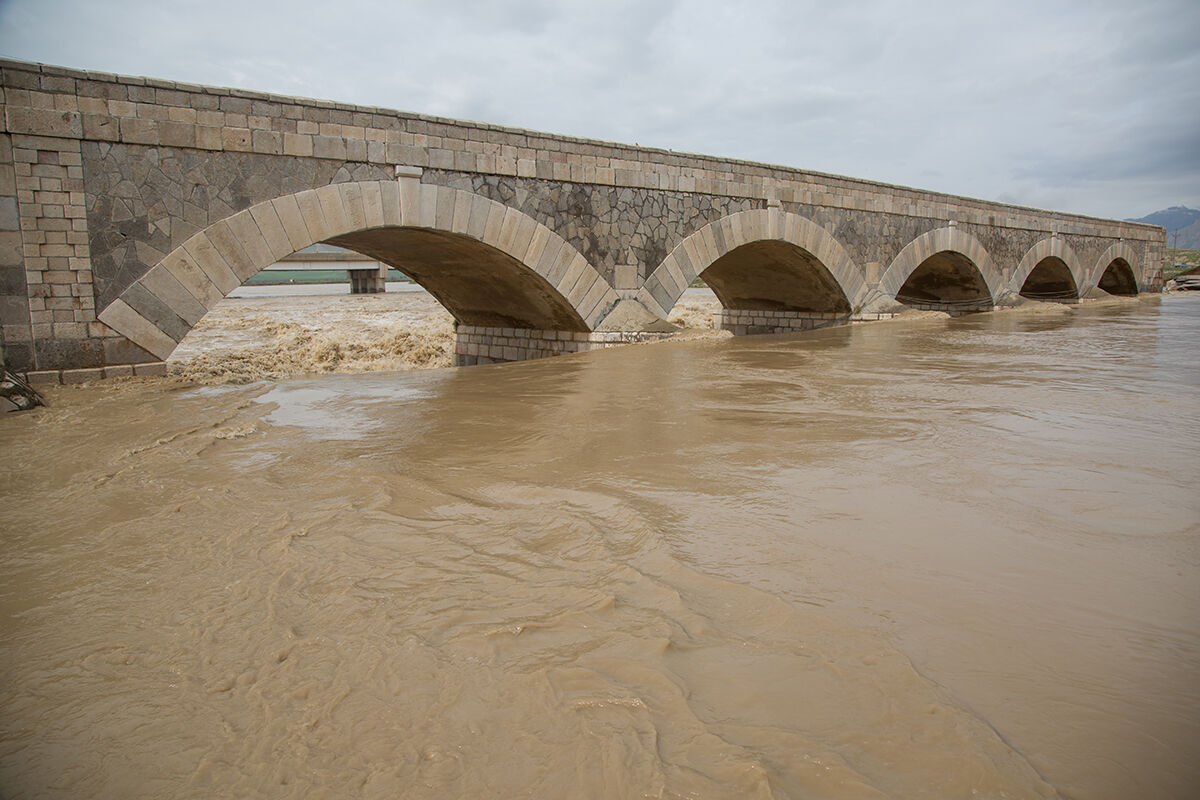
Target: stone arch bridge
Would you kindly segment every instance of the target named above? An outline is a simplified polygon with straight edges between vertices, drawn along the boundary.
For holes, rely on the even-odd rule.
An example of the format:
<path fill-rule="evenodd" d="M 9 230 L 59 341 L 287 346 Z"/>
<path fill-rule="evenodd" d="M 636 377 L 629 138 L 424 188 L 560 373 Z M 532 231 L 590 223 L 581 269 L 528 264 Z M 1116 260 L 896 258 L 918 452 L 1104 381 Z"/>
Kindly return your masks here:
<path fill-rule="evenodd" d="M 0 341 L 8 367 L 45 378 L 162 372 L 164 359 L 212 305 L 264 267 L 314 242 L 340 244 L 398 268 L 428 289 L 458 320 L 458 363 L 524 359 L 664 335 L 665 319 L 687 286 L 702 277 L 723 303 L 722 325 L 738 333 L 793 331 L 889 315 L 909 305 L 960 312 L 993 308 L 1021 295 L 1069 302 L 1095 288 L 1127 294 L 1160 289 L 1164 231 L 1152 226 L 1029 209 L 775 166 L 609 143 L 336 103 L 2 60 L 0 158 Z"/>

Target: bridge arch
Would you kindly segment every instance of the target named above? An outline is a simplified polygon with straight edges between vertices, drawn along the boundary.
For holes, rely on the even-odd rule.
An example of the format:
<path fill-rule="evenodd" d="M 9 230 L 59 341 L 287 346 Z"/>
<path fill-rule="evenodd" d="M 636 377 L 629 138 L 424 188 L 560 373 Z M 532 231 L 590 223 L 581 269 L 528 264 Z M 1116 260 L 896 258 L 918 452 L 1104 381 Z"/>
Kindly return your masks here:
<path fill-rule="evenodd" d="M 1070 245 L 1056 235 L 1040 240 L 1025 254 L 1013 275 L 1010 287 L 1014 292 L 1030 298 L 1072 301 L 1078 299 L 1085 275 L 1078 256 Z"/>
<path fill-rule="evenodd" d="M 1004 287 L 1003 276 L 984 246 L 973 236 L 952 225 L 922 234 L 904 247 L 887 268 L 879 282 L 880 292 L 901 302 L 906 293 L 920 305 L 989 308 Z M 941 292 L 930 289 L 941 283 Z"/>
<path fill-rule="evenodd" d="M 613 289 L 572 245 L 524 213 L 471 192 L 401 180 L 335 183 L 257 203 L 194 234 L 131 285 L 98 315 L 102 322 L 161 359 L 168 357 L 182 338 L 218 301 L 265 267 L 296 251 L 319 242 L 331 242 L 369 255 L 402 270 L 427 289 L 461 321 L 475 325 L 588 332 L 618 301 Z"/>
<path fill-rule="evenodd" d="M 1107 248 L 1095 262 L 1086 284 L 1087 289 L 1097 287 L 1112 294 L 1135 295 L 1139 293 L 1137 274 L 1133 266 L 1139 261 L 1136 251 L 1124 241 L 1119 241 Z"/>
<path fill-rule="evenodd" d="M 638 296 L 648 308 L 665 318 L 690 284 L 703 273 L 725 308 L 813 311 L 848 314 L 866 292 L 865 276 L 839 243 L 826 229 L 806 218 L 778 209 L 755 209 L 733 213 L 712 222 L 683 239 L 648 277 Z"/>

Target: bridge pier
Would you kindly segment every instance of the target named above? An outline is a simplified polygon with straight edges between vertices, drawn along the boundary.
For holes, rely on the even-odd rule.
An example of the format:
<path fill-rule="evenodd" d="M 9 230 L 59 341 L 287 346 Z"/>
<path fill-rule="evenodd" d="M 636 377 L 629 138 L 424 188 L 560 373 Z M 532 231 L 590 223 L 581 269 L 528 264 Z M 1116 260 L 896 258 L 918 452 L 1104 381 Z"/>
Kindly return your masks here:
<path fill-rule="evenodd" d="M 719 325 L 721 329 L 729 331 L 736 335 L 777 334 L 799 332 L 821 328 L 849 324 L 851 317 L 850 313 L 735 309 L 723 308 L 720 314 Z"/>
<path fill-rule="evenodd" d="M 672 332 L 629 332 L 599 331 L 587 332 L 474 326 L 459 324 L 456 329 L 455 365 L 460 366 L 529 360 L 598 349 L 636 342 L 651 341 L 671 337 Z"/>
<path fill-rule="evenodd" d="M 367 269 L 353 269 L 347 270 L 351 285 L 351 294 L 365 294 L 384 293 L 386 289 L 386 275 L 387 267 L 382 264 L 375 268 Z"/>

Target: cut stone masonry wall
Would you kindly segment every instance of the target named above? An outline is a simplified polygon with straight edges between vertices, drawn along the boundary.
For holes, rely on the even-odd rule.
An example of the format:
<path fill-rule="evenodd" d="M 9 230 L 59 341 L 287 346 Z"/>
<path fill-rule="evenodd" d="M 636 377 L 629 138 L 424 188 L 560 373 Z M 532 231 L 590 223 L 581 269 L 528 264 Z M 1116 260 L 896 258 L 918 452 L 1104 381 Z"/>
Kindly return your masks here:
<path fill-rule="evenodd" d="M 562 331 L 504 328 L 459 325 L 456 331 L 455 366 L 470 366 L 490 363 L 529 360 L 571 353 L 584 352 L 638 342 L 654 341 L 671 337 L 672 333 L 632 332 L 594 332 L 586 333 Z"/>
<path fill-rule="evenodd" d="M 819 328 L 850 324 L 851 316 L 846 314 L 760 310 L 726 309 L 720 312 L 719 327 L 738 335 L 774 334 L 802 332 Z"/>

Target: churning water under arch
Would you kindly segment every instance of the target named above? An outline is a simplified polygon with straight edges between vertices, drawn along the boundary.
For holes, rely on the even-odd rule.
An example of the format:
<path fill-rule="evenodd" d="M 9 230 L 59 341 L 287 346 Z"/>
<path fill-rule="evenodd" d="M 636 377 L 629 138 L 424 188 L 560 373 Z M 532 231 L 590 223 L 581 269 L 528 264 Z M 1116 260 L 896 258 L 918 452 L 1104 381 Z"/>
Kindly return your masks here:
<path fill-rule="evenodd" d="M 117 381 L 54 392 L 52 408 L 0 420 L 5 463 L 0 636 L 0 795 L 7 797 L 726 797 L 730 798 L 1021 797 L 1195 797 L 1200 776 L 1200 302 L 1170 296 L 1047 314 L 1004 313 L 826 329 L 805 335 L 663 343 L 532 362 L 457 370 L 323 377 L 229 388 Z"/>

